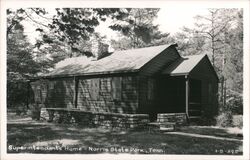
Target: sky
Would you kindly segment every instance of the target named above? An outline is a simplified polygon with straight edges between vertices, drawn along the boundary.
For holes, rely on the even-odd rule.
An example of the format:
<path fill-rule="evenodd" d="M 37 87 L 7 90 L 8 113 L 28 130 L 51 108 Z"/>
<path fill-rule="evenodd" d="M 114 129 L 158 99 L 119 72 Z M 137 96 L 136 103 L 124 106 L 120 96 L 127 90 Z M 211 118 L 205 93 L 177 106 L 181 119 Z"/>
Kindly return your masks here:
<path fill-rule="evenodd" d="M 194 17 L 197 15 L 206 15 L 208 12 L 206 8 L 183 8 L 177 9 L 173 7 L 169 7 L 171 8 L 164 8 L 160 9 L 159 14 L 158 12 L 158 17 L 155 21 L 156 24 L 160 24 L 160 30 L 164 32 L 168 32 L 171 34 L 173 34 L 179 31 L 181 31 L 181 28 L 184 26 L 188 27 L 192 27 L 195 21 L 194 22 Z"/>
<path fill-rule="evenodd" d="M 155 19 L 154 24 L 159 24 L 159 29 L 163 32 L 169 33 L 172 35 L 178 32 L 180 32 L 182 27 L 184 26 L 188 27 L 192 27 L 194 23 L 194 17 L 197 15 L 205 15 L 208 13 L 206 8 L 180 8 L 180 9 L 172 7 L 167 8 L 165 7 L 166 8 L 161 8 L 159 12 L 158 13 L 158 17 Z M 103 23 L 95 30 L 99 31 L 102 35 L 106 35 L 108 38 L 108 39 L 112 38 L 116 39 L 117 38 L 115 32 L 108 28 L 108 24 L 107 23 Z"/>
<path fill-rule="evenodd" d="M 193 17 L 197 15 L 203 15 L 207 14 L 207 9 L 205 8 L 192 8 L 188 7 L 182 8 L 168 7 L 164 7 L 166 8 L 161 8 L 159 12 L 158 13 L 158 17 L 155 19 L 154 24 L 159 24 L 159 28 L 162 32 L 166 32 L 171 34 L 172 35 L 180 31 L 183 26 L 190 27 L 192 27 L 194 22 L 194 18 Z M 102 36 L 107 36 L 107 39 L 117 39 L 116 32 L 115 32 L 108 28 L 109 23 L 105 22 L 105 23 L 102 22 L 96 29 L 96 31 L 100 32 Z M 36 26 L 27 23 L 28 24 L 24 24 L 25 26 L 26 33 L 32 44 L 33 43 L 34 45 L 36 37 L 38 37 L 39 33 L 35 32 Z M 50 11 L 51 13 L 51 8 Z"/>

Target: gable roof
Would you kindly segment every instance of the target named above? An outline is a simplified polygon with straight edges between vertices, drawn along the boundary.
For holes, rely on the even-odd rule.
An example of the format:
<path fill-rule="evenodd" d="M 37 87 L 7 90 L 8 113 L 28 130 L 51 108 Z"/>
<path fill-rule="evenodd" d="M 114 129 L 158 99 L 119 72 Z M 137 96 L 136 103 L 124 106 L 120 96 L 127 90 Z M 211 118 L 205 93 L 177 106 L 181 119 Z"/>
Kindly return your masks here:
<path fill-rule="evenodd" d="M 162 73 L 164 74 L 168 74 L 172 76 L 182 75 L 186 75 L 190 73 L 195 66 L 206 56 L 206 54 L 203 54 L 199 55 L 195 55 L 185 56 L 181 58 L 174 63 L 163 71 Z"/>
<path fill-rule="evenodd" d="M 116 51 L 110 55 L 101 59 L 97 60 L 90 60 L 86 61 L 86 58 L 81 57 L 77 57 L 69 59 L 68 60 L 67 65 L 54 69 L 51 73 L 41 75 L 41 77 L 47 77 L 75 75 L 91 75 L 103 73 L 104 74 L 114 73 L 129 72 L 133 72 L 137 71 L 143 66 L 166 49 L 172 45 L 167 44 L 169 45 L 163 45 L 151 47 L 135 49 Z M 85 59 L 85 62 L 84 59 L 81 63 L 81 58 Z"/>
<path fill-rule="evenodd" d="M 207 55 L 205 54 L 201 54 L 199 55 L 191 55 L 182 57 L 174 63 L 168 67 L 164 70 L 163 70 L 162 74 L 168 74 L 172 76 L 185 75 L 189 75 L 192 70 L 204 59 L 206 59 L 208 61 L 209 65 L 208 67 L 210 67 L 215 75 L 218 81 L 218 76 Z"/>

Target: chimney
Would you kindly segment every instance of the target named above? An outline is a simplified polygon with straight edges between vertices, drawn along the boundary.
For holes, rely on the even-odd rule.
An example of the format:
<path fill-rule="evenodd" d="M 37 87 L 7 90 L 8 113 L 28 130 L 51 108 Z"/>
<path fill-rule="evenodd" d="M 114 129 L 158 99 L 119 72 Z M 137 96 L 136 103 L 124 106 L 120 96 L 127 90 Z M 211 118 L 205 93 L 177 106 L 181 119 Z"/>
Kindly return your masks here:
<path fill-rule="evenodd" d="M 92 42 L 91 51 L 94 57 L 96 57 L 93 59 L 97 60 L 106 56 L 109 52 L 109 45 L 103 42 L 101 42 L 97 40 L 93 40 Z"/>

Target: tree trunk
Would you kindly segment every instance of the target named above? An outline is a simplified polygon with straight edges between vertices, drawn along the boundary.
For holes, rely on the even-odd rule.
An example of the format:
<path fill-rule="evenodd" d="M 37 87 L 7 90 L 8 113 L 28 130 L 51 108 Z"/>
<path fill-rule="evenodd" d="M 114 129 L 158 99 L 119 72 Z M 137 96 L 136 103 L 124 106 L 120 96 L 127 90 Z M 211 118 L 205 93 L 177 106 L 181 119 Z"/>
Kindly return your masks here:
<path fill-rule="evenodd" d="M 226 84 L 226 80 L 224 80 L 224 87 L 223 91 L 224 89 L 223 98 L 223 106 L 226 106 L 226 92 L 227 88 Z"/>
<path fill-rule="evenodd" d="M 223 97 L 224 99 L 224 77 L 222 77 L 221 84 L 221 88 L 220 101 L 223 106 L 224 106 L 223 101 L 224 103 Z"/>

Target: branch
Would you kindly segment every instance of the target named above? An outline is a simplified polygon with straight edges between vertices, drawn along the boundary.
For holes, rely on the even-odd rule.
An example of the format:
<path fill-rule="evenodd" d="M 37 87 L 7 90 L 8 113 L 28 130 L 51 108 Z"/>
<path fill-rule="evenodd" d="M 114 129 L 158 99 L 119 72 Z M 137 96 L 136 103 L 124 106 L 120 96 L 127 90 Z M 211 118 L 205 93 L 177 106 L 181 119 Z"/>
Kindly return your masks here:
<path fill-rule="evenodd" d="M 37 13 L 36 12 L 33 8 L 30 9 L 33 11 L 39 16 L 45 19 L 50 20 L 54 20 L 51 18 L 45 17 Z"/>
<path fill-rule="evenodd" d="M 16 24 L 11 24 L 7 29 L 7 38 L 9 34 L 10 34 L 11 30 L 15 25 Z"/>
<path fill-rule="evenodd" d="M 195 17 L 195 19 L 199 20 L 200 19 L 204 19 L 208 21 L 212 21 L 212 19 L 210 19 L 210 18 L 198 15 L 198 16 Z"/>
<path fill-rule="evenodd" d="M 208 9 L 208 10 L 211 14 L 215 14 L 220 10 L 218 9 Z"/>
<path fill-rule="evenodd" d="M 212 39 L 211 36 L 201 35 L 201 37 L 204 37 L 210 40 Z"/>
<path fill-rule="evenodd" d="M 221 47 L 214 48 L 216 47 L 212 48 L 215 50 L 219 50 L 225 47 L 223 46 Z"/>
<path fill-rule="evenodd" d="M 29 19 L 35 23 L 43 26 L 48 28 L 48 26 L 36 21 L 32 18 L 31 17 L 25 10 L 25 13 Z"/>
<path fill-rule="evenodd" d="M 232 94 L 237 95 L 242 97 L 243 96 L 242 93 L 240 93 L 236 91 L 234 91 L 230 89 L 227 90 L 230 91 Z"/>
<path fill-rule="evenodd" d="M 211 38 L 214 37 L 210 32 L 200 31 L 196 31 L 199 33 L 201 33 L 209 35 Z"/>
<path fill-rule="evenodd" d="M 16 24 L 13 23 L 13 19 L 16 19 L 18 16 L 17 11 L 15 14 L 11 19 L 11 24 L 8 28 L 7 26 L 7 37 L 11 31 L 11 30 Z M 24 19 L 28 17 L 26 16 L 27 17 L 23 17 L 23 19 L 18 21 L 15 21 L 19 23 Z"/>

